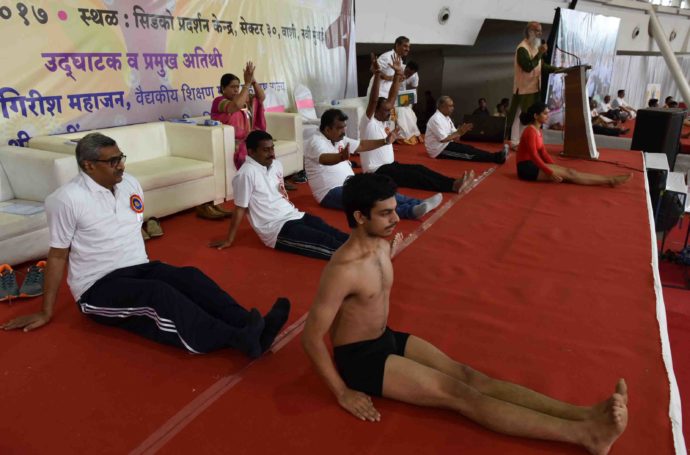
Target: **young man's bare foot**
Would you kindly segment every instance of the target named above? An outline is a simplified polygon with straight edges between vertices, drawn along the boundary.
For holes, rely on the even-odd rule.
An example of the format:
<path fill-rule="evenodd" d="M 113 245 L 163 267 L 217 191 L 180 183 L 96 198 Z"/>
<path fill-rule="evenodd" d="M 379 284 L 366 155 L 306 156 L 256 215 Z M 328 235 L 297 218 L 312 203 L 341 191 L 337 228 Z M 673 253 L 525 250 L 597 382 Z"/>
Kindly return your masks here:
<path fill-rule="evenodd" d="M 607 413 L 611 408 L 612 404 L 619 396 L 625 406 L 627 406 L 628 400 L 627 385 L 624 379 L 620 378 L 618 381 L 613 395 L 607 399 L 601 402 L 596 404 L 590 408 L 588 413 L 585 416 L 583 420 L 592 419 L 599 415 Z"/>
<path fill-rule="evenodd" d="M 474 179 L 475 175 L 474 170 L 466 171 L 461 178 L 455 180 L 453 184 L 453 192 L 460 193 L 471 184 Z"/>
<path fill-rule="evenodd" d="M 613 444 L 624 431 L 626 429 L 628 420 L 628 410 L 626 405 L 627 395 L 616 393 L 610 399 L 608 410 L 591 419 L 584 421 L 586 435 L 582 445 L 590 452 L 595 455 L 607 455 Z"/>
<path fill-rule="evenodd" d="M 633 173 L 631 173 L 623 175 L 619 175 L 611 177 L 609 184 L 613 187 L 620 185 L 627 182 L 629 180 L 633 177 Z"/>

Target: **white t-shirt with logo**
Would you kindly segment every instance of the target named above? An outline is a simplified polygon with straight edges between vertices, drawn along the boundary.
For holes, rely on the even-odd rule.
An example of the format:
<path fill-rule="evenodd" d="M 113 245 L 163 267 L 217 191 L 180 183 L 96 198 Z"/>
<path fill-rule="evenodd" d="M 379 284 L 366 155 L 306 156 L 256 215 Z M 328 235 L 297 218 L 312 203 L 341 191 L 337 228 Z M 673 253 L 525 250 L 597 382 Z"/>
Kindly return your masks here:
<path fill-rule="evenodd" d="M 349 153 L 351 154 L 355 152 L 359 146 L 360 142 L 346 137 L 334 144 L 320 131 L 310 138 L 305 145 L 304 160 L 308 183 L 315 199 L 320 203 L 330 190 L 343 185 L 347 177 L 354 175 L 351 165 L 349 161 L 343 161 L 334 165 L 324 165 L 319 162 L 319 157 L 326 153 L 330 154 L 337 153 L 349 144 Z"/>
<path fill-rule="evenodd" d="M 234 205 L 248 209 L 248 216 L 251 226 L 265 245 L 274 249 L 280 230 L 286 222 L 302 218 L 305 214 L 298 210 L 289 200 L 284 184 L 282 164 L 276 158 L 268 169 L 249 156 L 248 155 L 244 164 L 233 178 L 232 183 L 234 194 Z"/>
<path fill-rule="evenodd" d="M 429 119 L 425 136 L 425 145 L 428 155 L 433 158 L 437 157 L 448 146 L 448 142 L 443 143 L 441 141 L 457 130 L 450 117 L 447 116 L 437 110 L 433 116 Z"/>
<path fill-rule="evenodd" d="M 97 281 L 114 270 L 149 262 L 141 233 L 144 204 L 142 187 L 134 177 L 125 173 L 121 182 L 115 185 L 114 193 L 97 183 L 81 170 L 78 175 L 69 182 L 56 190 L 46 198 L 45 203 L 50 239 L 50 247 L 63 249 L 70 248 L 67 282 L 76 301 Z"/>
<path fill-rule="evenodd" d="M 394 162 L 394 152 L 392 144 L 388 144 L 367 152 L 360 152 L 362 168 L 365 173 L 375 172 L 381 166 Z M 376 140 L 385 139 L 389 134 L 387 122 L 379 121 L 373 115 L 369 119 L 365 114 L 362 118 L 360 126 L 360 135 L 363 140 Z"/>

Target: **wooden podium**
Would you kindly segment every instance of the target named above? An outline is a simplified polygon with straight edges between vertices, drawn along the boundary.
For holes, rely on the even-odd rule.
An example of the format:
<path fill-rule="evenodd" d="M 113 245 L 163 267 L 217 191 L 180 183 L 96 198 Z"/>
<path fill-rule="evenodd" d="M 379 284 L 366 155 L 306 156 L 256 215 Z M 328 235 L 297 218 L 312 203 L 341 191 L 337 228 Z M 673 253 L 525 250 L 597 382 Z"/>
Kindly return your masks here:
<path fill-rule="evenodd" d="M 564 147 L 563 155 L 573 157 L 588 159 L 597 159 L 599 155 L 594 139 L 591 114 L 586 88 L 586 70 L 592 68 L 588 65 L 578 65 L 560 70 L 559 72 L 565 74 L 565 124 Z"/>

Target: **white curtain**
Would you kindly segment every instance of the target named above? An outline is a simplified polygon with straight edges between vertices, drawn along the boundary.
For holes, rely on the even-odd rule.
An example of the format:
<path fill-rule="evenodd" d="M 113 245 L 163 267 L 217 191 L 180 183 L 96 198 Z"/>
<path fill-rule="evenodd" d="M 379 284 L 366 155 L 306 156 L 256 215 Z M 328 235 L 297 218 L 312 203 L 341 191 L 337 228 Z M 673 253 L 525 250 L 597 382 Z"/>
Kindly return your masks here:
<path fill-rule="evenodd" d="M 618 89 L 626 90 L 626 99 L 629 104 L 636 108 L 646 107 L 648 101 L 644 97 L 647 84 L 655 83 L 661 85 L 661 93 L 660 106 L 667 96 L 672 96 L 678 101 L 684 101 L 690 105 L 690 100 L 682 100 L 679 90 L 662 56 L 626 56 L 616 56 L 614 63 L 614 69 L 610 95 L 614 98 Z M 690 77 L 690 57 L 678 57 L 679 63 L 686 78 Z M 598 94 L 602 99 L 605 94 Z"/>

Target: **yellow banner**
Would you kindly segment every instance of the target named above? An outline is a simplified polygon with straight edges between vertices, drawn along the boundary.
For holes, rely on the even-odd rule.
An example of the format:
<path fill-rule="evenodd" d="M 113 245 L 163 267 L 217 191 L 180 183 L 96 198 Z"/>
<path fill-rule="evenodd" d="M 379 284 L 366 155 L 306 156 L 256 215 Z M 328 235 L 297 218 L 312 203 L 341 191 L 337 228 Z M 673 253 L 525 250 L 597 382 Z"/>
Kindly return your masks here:
<path fill-rule="evenodd" d="M 311 89 L 316 101 L 356 96 L 356 81 L 354 25 L 351 0 L 293 0 L 99 1 L 79 0 L 59 2 L 52 1 L 0 2 L 1 76 L 0 91 L 0 143 L 25 146 L 30 137 L 198 115 L 208 112 L 214 97 L 218 96 L 220 77 L 227 72 L 242 78 L 242 69 L 248 60 L 256 65 L 255 78 L 287 109 L 294 105 L 292 91 L 300 83 Z"/>

